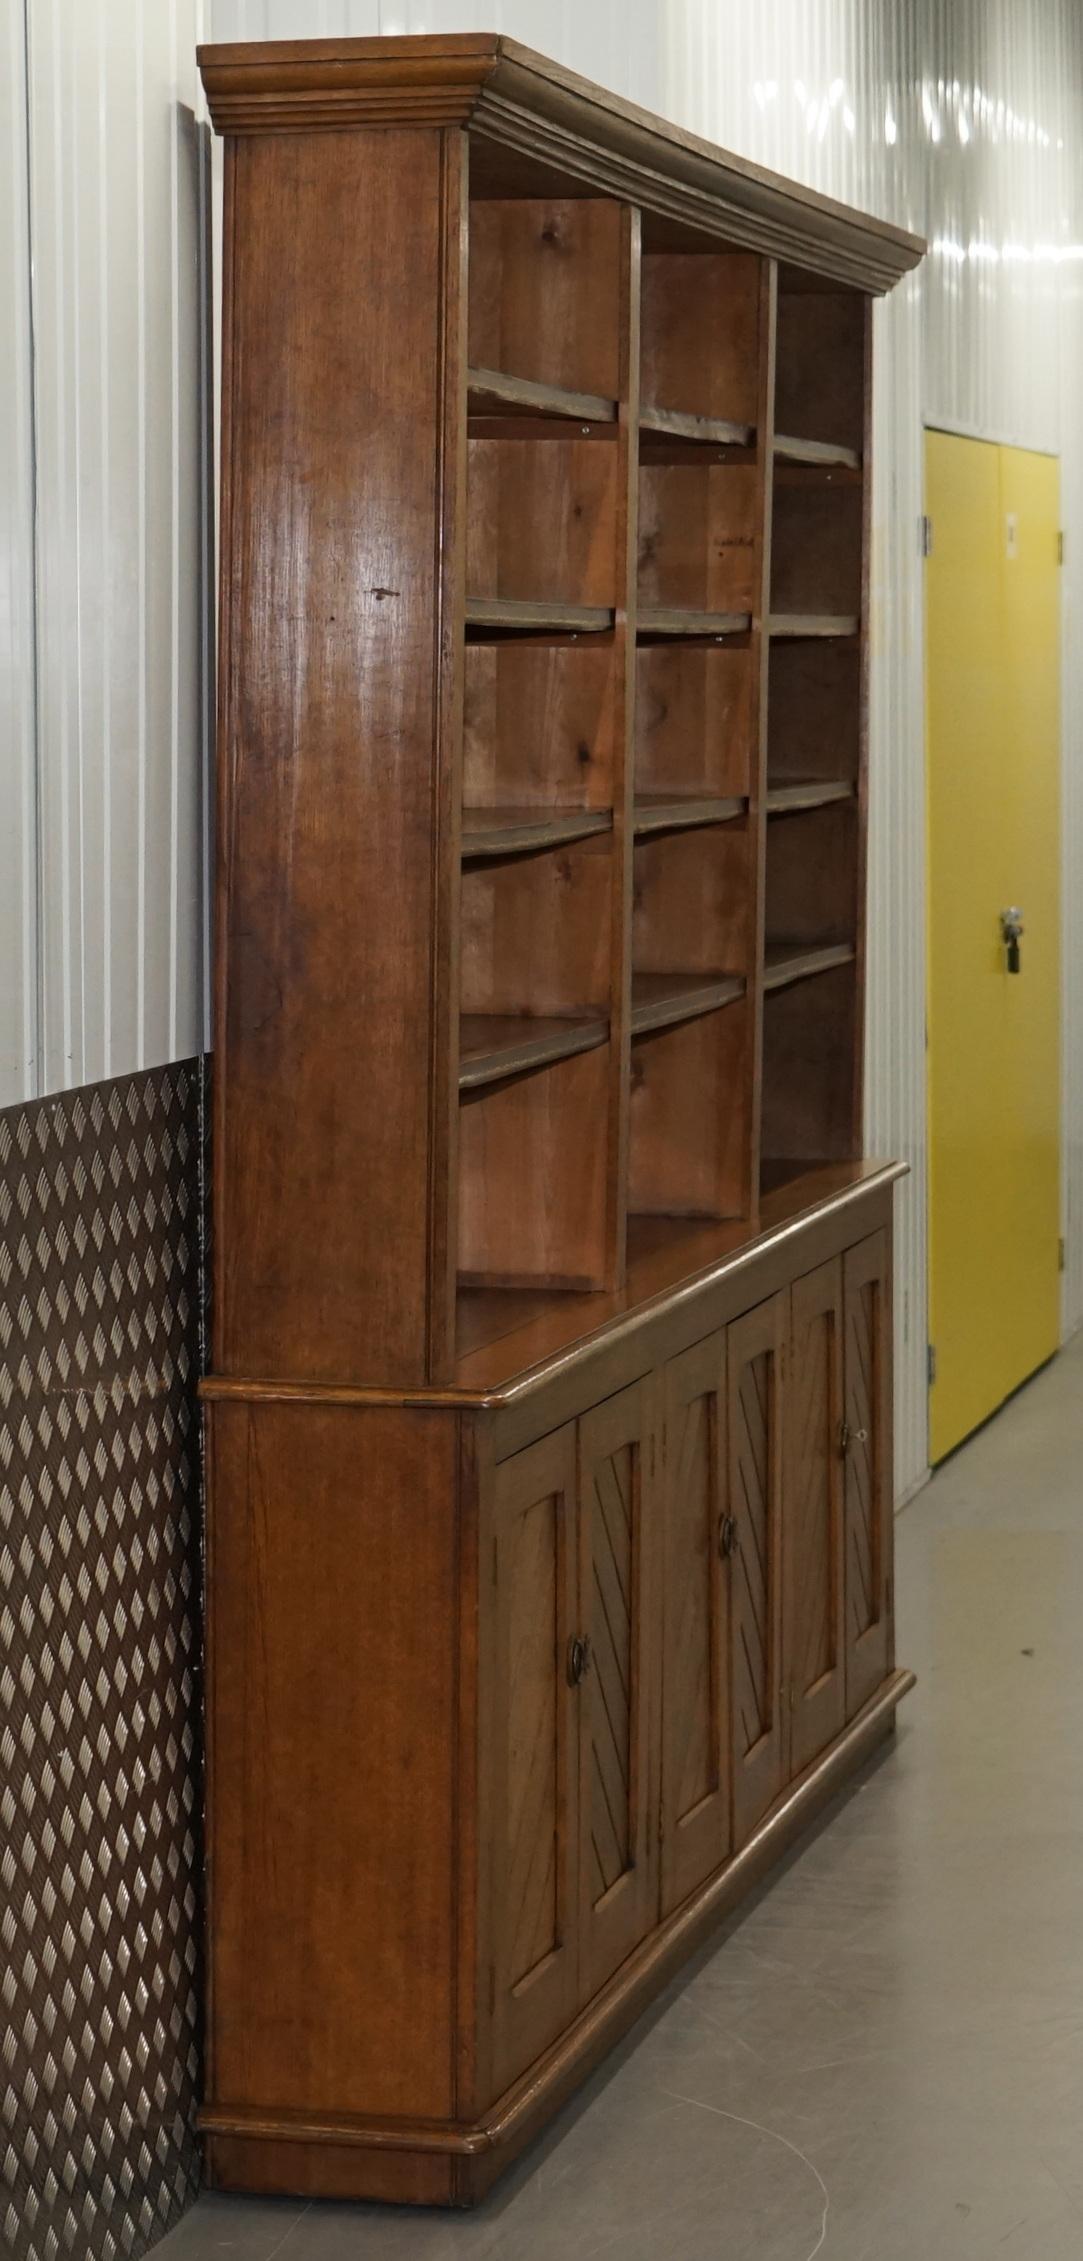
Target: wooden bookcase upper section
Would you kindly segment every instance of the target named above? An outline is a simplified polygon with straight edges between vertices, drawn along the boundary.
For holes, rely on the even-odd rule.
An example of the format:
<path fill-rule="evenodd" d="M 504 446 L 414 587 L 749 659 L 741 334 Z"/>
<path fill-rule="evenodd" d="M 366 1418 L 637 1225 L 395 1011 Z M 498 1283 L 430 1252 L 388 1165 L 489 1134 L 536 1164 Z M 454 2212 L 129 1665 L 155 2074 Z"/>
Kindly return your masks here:
<path fill-rule="evenodd" d="M 226 44 L 201 47 L 197 55 L 214 127 L 228 137 L 388 127 L 467 127 L 476 146 L 475 177 L 480 193 L 494 195 L 535 192 L 542 165 L 551 169 L 541 193 L 606 196 L 640 207 L 655 226 L 671 221 L 876 294 L 888 291 L 919 261 L 926 249 L 922 239 L 788 181 L 665 121 L 502 35 L 478 33 L 446 36 Z"/>
<path fill-rule="evenodd" d="M 573 1341 L 583 1292 L 625 1295 L 630 1257 L 710 1224 L 756 1232 L 761 1192 L 861 1153 L 870 301 L 918 260 L 921 243 L 722 154 L 502 39 L 480 36 L 205 48 L 199 58 L 215 124 L 227 135 L 215 1125 L 215 1373 L 262 1382 L 441 1390 L 460 1359 L 559 1298 Z"/>

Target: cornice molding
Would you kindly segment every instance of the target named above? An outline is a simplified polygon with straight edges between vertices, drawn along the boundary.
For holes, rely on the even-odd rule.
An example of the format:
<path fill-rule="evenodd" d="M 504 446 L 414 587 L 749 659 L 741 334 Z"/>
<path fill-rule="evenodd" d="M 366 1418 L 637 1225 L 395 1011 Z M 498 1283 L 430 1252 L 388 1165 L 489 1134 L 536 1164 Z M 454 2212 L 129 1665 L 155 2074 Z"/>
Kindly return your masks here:
<path fill-rule="evenodd" d="M 920 238 L 799 186 L 679 129 L 500 35 L 470 34 L 455 36 L 230 45 L 200 48 L 199 63 L 214 127 L 229 137 L 348 129 L 362 127 L 464 127 L 477 137 L 561 171 L 601 194 L 617 196 L 662 217 L 878 294 L 887 291 L 918 263 L 926 247 Z"/>
<path fill-rule="evenodd" d="M 362 126 L 466 124 L 488 79 L 496 68 L 503 44 L 497 35 L 234 44 L 199 47 L 197 58 L 214 126 L 225 136 L 342 129 Z"/>

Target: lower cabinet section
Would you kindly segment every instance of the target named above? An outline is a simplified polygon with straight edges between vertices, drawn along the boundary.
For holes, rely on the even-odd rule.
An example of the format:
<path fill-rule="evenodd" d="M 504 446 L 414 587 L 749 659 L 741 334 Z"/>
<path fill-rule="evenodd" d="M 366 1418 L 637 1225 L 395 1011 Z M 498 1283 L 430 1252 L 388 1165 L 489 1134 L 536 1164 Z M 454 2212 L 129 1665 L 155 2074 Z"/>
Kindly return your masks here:
<path fill-rule="evenodd" d="M 883 1681 L 892 1664 L 886 1567 L 890 1558 L 888 1244 L 880 1231 L 777 1292 L 580 1418 L 497 1466 L 492 1492 L 493 1676 L 483 1701 L 499 1723 L 493 1742 L 491 1829 L 481 1828 L 490 1866 L 494 2094 L 529 2065 L 657 1924 L 712 1878 Z"/>
<path fill-rule="evenodd" d="M 437 2203 L 467 2203 L 479 2195 L 691 1951 L 889 1728 L 908 1676 L 893 1672 L 889 1205 L 884 1199 L 746 1266 L 724 1292 L 694 1280 L 680 1307 L 599 1348 L 596 1396 L 564 1368 L 511 1408 L 254 1401 L 209 1406 L 210 2016 L 209 2175 L 227 2187 Z"/>

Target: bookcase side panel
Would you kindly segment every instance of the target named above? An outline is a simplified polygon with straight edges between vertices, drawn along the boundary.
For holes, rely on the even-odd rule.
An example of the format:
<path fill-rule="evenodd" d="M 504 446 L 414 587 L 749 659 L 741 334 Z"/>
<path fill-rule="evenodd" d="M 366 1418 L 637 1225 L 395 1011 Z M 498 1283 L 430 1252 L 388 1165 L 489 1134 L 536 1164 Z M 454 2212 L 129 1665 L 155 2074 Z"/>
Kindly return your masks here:
<path fill-rule="evenodd" d="M 208 1644 L 209 2097 L 203 2124 L 214 2133 L 238 2123 L 267 2137 L 330 2115 L 452 2117 L 455 2108 L 459 1556 L 457 1416 L 442 1411 L 252 1400 L 209 1407 Z"/>
<path fill-rule="evenodd" d="M 445 225 L 458 137 L 420 129 L 376 133 L 267 135 L 230 148 L 226 230 L 215 1202 L 217 1259 L 215 1367 L 223 1373 L 396 1384 L 425 1379 L 441 1317 L 430 1310 L 431 1251 L 444 1239 L 446 1018 L 448 893 L 433 882 L 448 855 L 437 746 L 448 746 L 447 579 L 439 544 L 449 480 L 447 396 L 458 379 L 460 305 L 454 231 Z"/>

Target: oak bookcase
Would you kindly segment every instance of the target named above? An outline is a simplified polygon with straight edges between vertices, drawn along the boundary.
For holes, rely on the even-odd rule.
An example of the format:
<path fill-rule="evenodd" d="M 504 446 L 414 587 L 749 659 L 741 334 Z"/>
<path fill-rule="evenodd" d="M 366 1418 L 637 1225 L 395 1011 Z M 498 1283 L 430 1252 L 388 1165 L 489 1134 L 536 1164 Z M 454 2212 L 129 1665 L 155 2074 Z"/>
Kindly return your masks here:
<path fill-rule="evenodd" d="M 871 303 L 920 258 L 919 241 L 723 155 L 498 36 L 472 36 L 204 48 L 201 72 L 226 151 L 212 1372 L 205 1383 L 208 1484 L 209 2175 L 225 2188 L 469 2204 L 895 1719 L 891 1504 L 891 1167 L 861 1159 Z"/>

